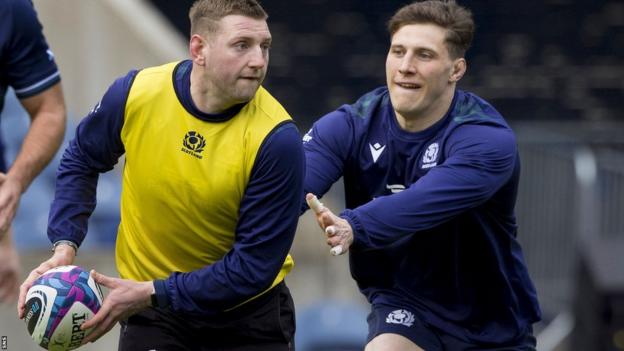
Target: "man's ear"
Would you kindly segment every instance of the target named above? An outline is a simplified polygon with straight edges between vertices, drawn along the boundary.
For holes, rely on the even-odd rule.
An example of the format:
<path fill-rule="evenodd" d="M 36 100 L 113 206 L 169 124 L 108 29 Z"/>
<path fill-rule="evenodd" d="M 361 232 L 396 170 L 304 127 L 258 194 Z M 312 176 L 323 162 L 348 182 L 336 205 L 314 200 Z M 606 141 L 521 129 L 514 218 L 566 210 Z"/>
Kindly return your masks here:
<path fill-rule="evenodd" d="M 458 58 L 453 62 L 453 66 L 450 77 L 449 78 L 449 82 L 454 83 L 458 82 L 463 76 L 465 73 L 467 68 L 467 64 L 465 59 L 463 58 Z"/>
<path fill-rule="evenodd" d="M 205 48 L 207 44 L 206 40 L 204 40 L 201 36 L 197 34 L 193 34 L 191 38 L 190 37 L 189 48 L 190 56 L 194 64 L 200 65 L 201 66 L 205 65 Z"/>

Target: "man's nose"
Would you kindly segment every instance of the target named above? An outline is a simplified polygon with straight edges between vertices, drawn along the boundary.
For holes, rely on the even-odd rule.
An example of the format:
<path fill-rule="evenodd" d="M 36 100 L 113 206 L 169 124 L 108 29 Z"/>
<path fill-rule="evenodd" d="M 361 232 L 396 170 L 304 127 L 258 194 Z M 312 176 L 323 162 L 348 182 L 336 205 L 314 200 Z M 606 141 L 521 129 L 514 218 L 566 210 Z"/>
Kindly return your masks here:
<path fill-rule="evenodd" d="M 264 50 L 262 47 L 258 46 L 259 47 L 254 48 L 250 54 L 251 56 L 248 65 L 253 68 L 262 68 L 267 65 L 268 57 L 268 51 Z"/>
<path fill-rule="evenodd" d="M 404 56 L 401 60 L 399 67 L 399 72 L 403 74 L 409 73 L 413 73 L 416 71 L 412 56 L 408 54 Z"/>

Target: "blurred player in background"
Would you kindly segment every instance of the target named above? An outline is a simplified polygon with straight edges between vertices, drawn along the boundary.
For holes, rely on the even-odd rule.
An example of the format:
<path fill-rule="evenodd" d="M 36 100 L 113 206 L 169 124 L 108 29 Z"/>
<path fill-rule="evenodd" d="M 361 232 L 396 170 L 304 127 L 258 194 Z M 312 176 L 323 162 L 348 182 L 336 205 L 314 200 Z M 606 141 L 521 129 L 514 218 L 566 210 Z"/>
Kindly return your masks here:
<path fill-rule="evenodd" d="M 19 259 L 12 240 L 11 223 L 16 213 L 21 195 L 52 158 L 58 149 L 63 138 L 66 120 L 65 104 L 60 82 L 60 76 L 52 53 L 48 47 L 31 1 L 27 0 L 2 0 L 0 4 L 0 112 L 3 107 L 5 94 L 9 86 L 13 88 L 22 105 L 32 119 L 27 135 L 13 164 L 8 168 L 4 156 L 4 148 L 0 139 L 0 301 L 7 302 L 14 299 L 17 295 L 19 283 Z"/>
<path fill-rule="evenodd" d="M 532 324 L 540 320 L 540 311 L 534 287 L 528 275 L 522 252 L 516 237 L 515 205 L 520 168 L 515 136 L 501 115 L 487 102 L 475 95 L 455 88 L 466 71 L 465 53 L 472 41 L 474 26 L 471 12 L 451 0 L 415 2 L 400 9 L 388 22 L 391 43 L 386 62 L 387 85 L 367 93 L 352 105 L 345 105 L 321 118 L 304 138 L 307 170 L 305 184 L 308 202 L 314 194 L 322 195 L 343 175 L 347 208 L 338 216 L 323 207 L 316 215 L 331 247 L 349 250 L 351 273 L 371 305 L 367 351 L 392 350 L 535 350 Z"/>
<path fill-rule="evenodd" d="M 130 72 L 113 83 L 101 101 L 79 125 L 59 167 L 56 194 L 50 212 L 48 234 L 55 247 L 53 256 L 33 271 L 21 287 L 17 313 L 23 318 L 25 293 L 40 274 L 55 266 L 71 264 L 87 230 L 87 221 L 94 208 L 98 174 L 112 169 L 121 155 L 125 154 L 120 222 L 116 244 L 116 264 L 122 280 L 95 273 L 95 280 L 109 289 L 101 311 L 82 326 L 95 328 L 85 341 L 94 341 L 121 320 L 120 350 L 291 350 L 294 333 L 294 305 L 283 278 L 294 266 L 289 252 L 295 233 L 303 188 L 304 156 L 299 133 L 287 112 L 261 85 L 267 70 L 271 37 L 266 21 L 267 14 L 256 0 L 199 0 L 190 9 L 191 28 L 190 51 L 191 59 Z"/>

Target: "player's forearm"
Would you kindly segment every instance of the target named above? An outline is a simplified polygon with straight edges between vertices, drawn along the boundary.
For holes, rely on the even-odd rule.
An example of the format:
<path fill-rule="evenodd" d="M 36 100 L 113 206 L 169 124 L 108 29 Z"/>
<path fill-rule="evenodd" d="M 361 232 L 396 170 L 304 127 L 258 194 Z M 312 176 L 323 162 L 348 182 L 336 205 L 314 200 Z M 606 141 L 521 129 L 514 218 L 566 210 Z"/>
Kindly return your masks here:
<path fill-rule="evenodd" d="M 42 112 L 33 118 L 33 121 L 19 153 L 8 173 L 8 177 L 12 179 L 18 183 L 23 194 L 33 180 L 50 161 L 55 154 L 62 141 L 65 128 L 65 111 L 63 107 L 58 110 Z"/>
<path fill-rule="evenodd" d="M 90 166 L 94 162 L 78 145 L 75 138 L 69 144 L 62 157 L 57 173 L 55 197 L 51 204 L 48 223 L 48 236 L 52 243 L 61 240 L 70 240 L 79 245 L 86 235 L 88 220 L 96 205 L 96 192 L 99 173 Z"/>
<path fill-rule="evenodd" d="M 192 313 L 198 313 L 210 315 L 220 313 L 234 308 L 257 296 L 270 287 L 283 263 L 283 259 L 278 262 L 268 262 L 265 256 L 251 258 L 247 257 L 241 258 L 246 254 L 232 253 L 211 265 L 198 270 L 186 273 L 174 272 L 165 280 L 160 288 L 155 283 L 156 295 L 166 294 L 165 299 L 174 311 Z M 244 265 L 245 267 L 240 267 L 240 262 L 245 260 L 252 261 Z"/>

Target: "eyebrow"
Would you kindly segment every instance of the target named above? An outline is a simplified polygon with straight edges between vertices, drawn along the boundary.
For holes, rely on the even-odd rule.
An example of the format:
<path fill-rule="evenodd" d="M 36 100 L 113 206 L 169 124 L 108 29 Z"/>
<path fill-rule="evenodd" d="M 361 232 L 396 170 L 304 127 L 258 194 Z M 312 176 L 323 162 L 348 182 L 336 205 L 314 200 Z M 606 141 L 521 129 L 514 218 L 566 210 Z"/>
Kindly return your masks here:
<path fill-rule="evenodd" d="M 254 36 L 248 35 L 242 34 L 244 35 L 239 35 L 232 37 L 229 41 L 231 42 L 240 40 L 255 41 L 256 41 L 256 38 Z M 272 37 L 270 36 L 260 40 L 260 42 L 272 42 Z"/>
<path fill-rule="evenodd" d="M 404 44 L 400 43 L 395 43 L 397 44 L 391 44 L 390 46 L 391 50 L 393 48 L 400 48 L 408 50 L 421 51 L 427 51 L 435 53 L 439 52 L 435 49 L 435 48 L 423 46 L 409 47 Z"/>

